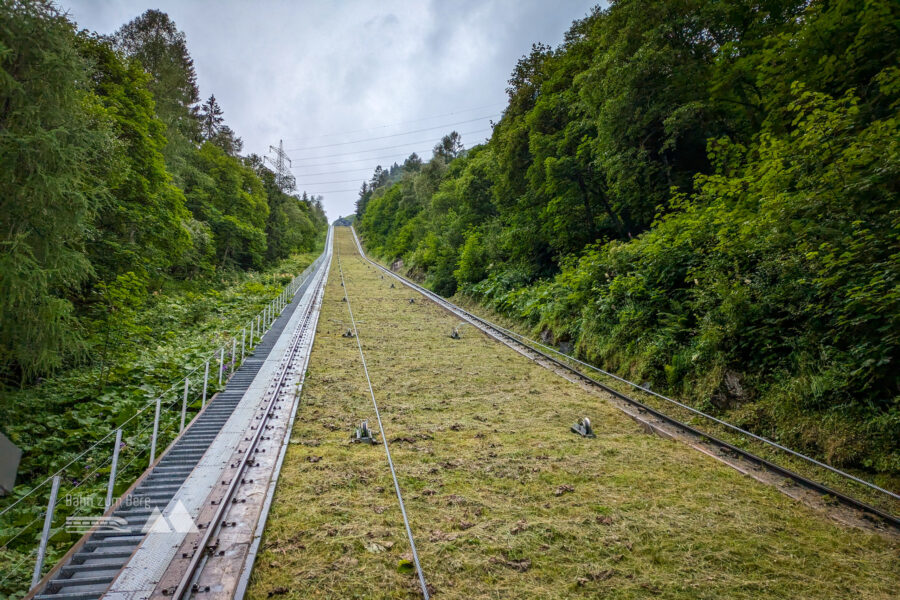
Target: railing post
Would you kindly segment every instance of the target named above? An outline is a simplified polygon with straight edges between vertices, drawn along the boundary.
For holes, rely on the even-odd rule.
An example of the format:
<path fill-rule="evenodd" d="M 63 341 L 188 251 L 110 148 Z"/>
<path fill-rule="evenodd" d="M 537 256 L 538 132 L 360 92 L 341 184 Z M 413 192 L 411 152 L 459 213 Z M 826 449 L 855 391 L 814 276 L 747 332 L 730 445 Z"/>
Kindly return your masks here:
<path fill-rule="evenodd" d="M 106 497 L 105 508 L 109 508 L 112 504 L 115 481 L 122 436 L 122 429 L 120 428 L 116 430 L 115 446 L 114 446 L 112 462 Z"/>
<path fill-rule="evenodd" d="M 241 363 L 243 363 L 245 355 L 246 332 L 246 328 L 242 328 L 242 335 L 241 356 Z"/>
<path fill-rule="evenodd" d="M 219 366 L 218 377 L 218 385 L 221 386 L 224 367 L 224 346 L 220 348 Z"/>
<path fill-rule="evenodd" d="M 181 414 L 180 427 L 179 432 L 183 431 L 185 424 L 187 402 L 189 391 L 189 378 L 185 377 L 185 382 Z"/>
<path fill-rule="evenodd" d="M 250 326 L 249 346 L 251 350 L 254 346 L 254 330 L 255 318 L 251 319 Z"/>
<path fill-rule="evenodd" d="M 41 537 L 31 584 L 32 588 L 37 585 L 41 578 L 41 573 L 50 531 L 52 524 L 53 516 L 60 483 L 60 475 L 55 475 L 52 482 L 51 493 L 46 513 Z"/>
<path fill-rule="evenodd" d="M 155 460 L 158 434 L 161 403 L 161 398 L 157 396 L 155 407 L 155 412 L 152 437 L 151 442 L 149 465 L 152 466 Z"/>
<path fill-rule="evenodd" d="M 207 392 L 209 369 L 209 359 L 205 363 L 204 378 L 202 396 L 202 400 L 201 407 L 205 407 L 205 403 L 207 398 Z"/>
<path fill-rule="evenodd" d="M 236 363 L 235 359 L 236 353 L 236 337 L 233 337 L 232 339 L 231 364 L 232 365 L 231 370 L 232 375 L 236 368 Z"/>

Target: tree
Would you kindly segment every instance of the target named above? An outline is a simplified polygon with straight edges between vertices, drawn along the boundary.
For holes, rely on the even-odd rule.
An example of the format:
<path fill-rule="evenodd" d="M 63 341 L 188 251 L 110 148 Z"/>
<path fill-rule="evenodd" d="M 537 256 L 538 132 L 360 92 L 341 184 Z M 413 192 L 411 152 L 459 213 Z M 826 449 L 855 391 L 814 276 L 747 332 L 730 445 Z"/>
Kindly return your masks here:
<path fill-rule="evenodd" d="M 232 156 L 237 156 L 243 147 L 242 141 L 229 126 L 224 124 L 223 112 L 214 95 L 211 95 L 208 100 L 201 105 L 198 112 L 201 138 L 205 141 L 209 141 L 215 144 L 228 154 Z"/>
<path fill-rule="evenodd" d="M 372 194 L 372 190 L 368 187 L 368 182 L 364 181 L 361 186 L 355 206 L 356 210 L 356 214 L 358 218 L 361 218 L 365 211 Z"/>
<path fill-rule="evenodd" d="M 269 209 L 264 185 L 252 167 L 229 155 L 213 143 L 206 141 L 192 158 L 185 189 L 188 206 L 197 220 L 207 223 L 214 237 L 216 250 L 215 255 L 219 268 L 259 268 L 264 264 L 267 244 L 265 230 Z"/>
<path fill-rule="evenodd" d="M 450 134 L 443 136 L 441 142 L 436 145 L 433 150 L 433 154 L 435 158 L 439 158 L 445 162 L 450 162 L 460 154 L 464 148 L 461 141 L 461 137 L 456 131 L 452 131 Z"/>
<path fill-rule="evenodd" d="M 157 114 L 166 126 L 165 136 L 168 142 L 163 152 L 170 171 L 179 187 L 183 187 L 185 172 L 188 168 L 189 156 L 195 149 L 195 141 L 199 139 L 199 127 L 193 106 L 200 100 L 193 63 L 187 48 L 186 38 L 166 13 L 151 9 L 120 28 L 112 37 L 116 48 L 130 57 L 137 59 L 151 77 L 149 87 L 155 99 Z"/>
<path fill-rule="evenodd" d="M 200 131 L 202 139 L 208 141 L 213 140 L 221 130 L 224 121 L 223 112 L 214 95 L 210 95 L 209 99 L 200 106 L 199 111 L 199 117 Z"/>
<path fill-rule="evenodd" d="M 404 161 L 403 166 L 403 171 L 409 173 L 413 173 L 418 172 L 421 168 L 423 163 L 421 158 L 414 152 Z"/>
<path fill-rule="evenodd" d="M 108 283 L 125 272 L 133 272 L 156 283 L 165 276 L 187 250 L 191 241 L 186 225 L 191 216 L 185 205 L 183 193 L 171 183 L 171 178 L 165 167 L 162 151 L 165 146 L 164 125 L 155 115 L 153 99 L 147 87 L 149 77 L 134 60 L 126 62 L 103 40 L 85 35 L 80 38 L 80 51 L 94 65 L 94 74 L 91 80 L 93 90 L 106 112 L 119 142 L 117 168 L 111 171 L 106 183 L 111 196 L 110 201 L 103 204 L 94 223 L 97 232 L 88 243 L 90 259 L 100 280 Z"/>
<path fill-rule="evenodd" d="M 176 129 L 185 136 L 194 137 L 196 133 L 196 123 L 191 117 L 191 107 L 200 100 L 193 63 L 187 48 L 186 37 L 166 13 L 152 8 L 119 29 L 113 37 L 116 48 L 139 61 L 151 76 L 150 88 L 156 100 L 158 113 L 168 127 Z"/>
<path fill-rule="evenodd" d="M 109 197 L 103 184 L 116 166 L 118 144 L 104 110 L 88 88 L 92 76 L 87 62 L 77 51 L 72 24 L 49 2 L 0 3 L 0 159 L 0 352 L 0 375 L 21 381 L 56 368 L 83 350 L 81 330 L 70 299 L 94 273 L 83 246 L 92 231 L 92 220 Z"/>
<path fill-rule="evenodd" d="M 234 157 L 238 156 L 243 147 L 242 139 L 236 135 L 234 131 L 227 125 L 223 125 L 212 139 L 210 140 L 228 154 Z M 293 187 L 293 177 L 290 177 L 290 186 Z"/>

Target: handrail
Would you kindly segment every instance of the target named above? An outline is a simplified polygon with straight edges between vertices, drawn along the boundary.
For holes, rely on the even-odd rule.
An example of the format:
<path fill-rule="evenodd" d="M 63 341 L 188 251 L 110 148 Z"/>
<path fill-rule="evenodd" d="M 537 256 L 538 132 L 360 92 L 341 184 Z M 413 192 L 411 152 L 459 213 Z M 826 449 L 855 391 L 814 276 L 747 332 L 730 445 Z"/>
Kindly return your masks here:
<path fill-rule="evenodd" d="M 30 498 L 58 476 L 62 476 L 74 465 L 105 444 L 110 442 L 117 432 L 143 415 L 159 401 L 176 392 L 176 398 L 165 405 L 170 407 L 181 399 L 177 393 L 186 386 L 186 395 L 193 388 L 195 402 L 198 391 L 190 378 L 218 356 L 229 354 L 229 363 L 223 362 L 220 368 L 230 367 L 229 379 L 237 369 L 239 362 L 244 362 L 236 355 L 231 355 L 230 343 L 233 347 L 241 345 L 239 331 L 246 333 L 263 316 L 260 329 L 249 341 L 249 349 L 254 348 L 258 341 L 269 330 L 277 315 L 289 304 L 302 284 L 323 260 L 326 253 L 324 250 L 313 262 L 297 275 L 264 305 L 263 309 L 256 313 L 240 327 L 236 328 L 233 335 L 224 339 L 213 351 L 202 355 L 199 364 L 164 390 L 156 394 L 128 418 L 47 477 L 36 484 L 20 497 L 0 511 L 0 518 Z M 68 496 L 83 485 L 111 461 L 107 460 L 94 465 L 94 470 L 86 475 L 78 474 L 81 481 L 69 489 L 67 494 L 59 494 L 53 506 L 42 509 L 40 516 L 20 528 L 2 543 L 1 549 L 7 547 L 46 515 L 46 510 L 55 508 Z M 120 473 L 129 467 L 145 452 L 145 447 L 120 468 Z M 177 421 L 163 427 L 162 432 L 170 432 L 174 425 L 177 429 Z M 145 435 L 150 425 L 131 434 L 137 436 Z M 209 372 L 209 377 L 215 386 L 216 377 Z M 25 556 L 24 560 L 33 555 L 33 551 Z"/>

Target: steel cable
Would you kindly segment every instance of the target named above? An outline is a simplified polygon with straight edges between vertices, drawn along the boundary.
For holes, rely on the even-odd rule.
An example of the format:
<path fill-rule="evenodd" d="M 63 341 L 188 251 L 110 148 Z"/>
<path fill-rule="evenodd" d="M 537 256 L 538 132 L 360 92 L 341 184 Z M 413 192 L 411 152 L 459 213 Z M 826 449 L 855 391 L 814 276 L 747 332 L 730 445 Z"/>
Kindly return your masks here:
<path fill-rule="evenodd" d="M 560 355 L 566 360 L 573 361 L 648 394 L 673 404 L 742 434 L 848 479 L 882 493 L 896 500 L 900 500 L 900 495 L 870 482 L 786 447 L 764 437 L 760 436 L 673 399 L 655 392 L 632 382 L 577 359 L 545 345 L 472 314 L 452 304 L 433 293 L 365 257 L 365 260 L 391 275 L 401 282 L 438 302 L 463 313 L 469 318 L 477 320 L 486 326 L 515 339 L 524 345 L 531 344 L 551 351 L 556 354 Z M 359 239 L 356 235 L 355 229 L 351 227 L 360 255 L 364 256 Z"/>
<path fill-rule="evenodd" d="M 359 334 L 353 314 L 349 297 L 349 293 L 343 274 L 340 252 L 337 252 L 341 280 L 352 325 L 372 401 L 382 440 L 387 457 L 396 493 L 401 511 L 407 535 L 409 540 L 414 561 L 423 595 L 426 600 L 430 598 L 427 586 L 421 566 L 402 495 L 381 418 L 360 340 Z"/>

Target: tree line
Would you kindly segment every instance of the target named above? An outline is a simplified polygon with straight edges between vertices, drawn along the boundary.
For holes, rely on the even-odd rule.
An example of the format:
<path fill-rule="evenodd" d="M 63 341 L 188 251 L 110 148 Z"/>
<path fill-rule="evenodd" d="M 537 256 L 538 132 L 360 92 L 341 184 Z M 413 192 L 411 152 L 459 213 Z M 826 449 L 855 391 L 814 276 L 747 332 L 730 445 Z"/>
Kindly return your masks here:
<path fill-rule="evenodd" d="M 127 310 L 172 281 L 210 281 L 225 271 L 260 269 L 296 252 L 313 250 L 327 225 L 320 199 L 296 194 L 291 183 L 279 185 L 258 155 L 241 156 L 242 140 L 224 123 L 223 112 L 214 95 L 200 104 L 195 72 L 184 35 L 164 12 L 149 10 L 108 37 L 81 30 L 47 0 L 11 0 L 0 3 L 0 383 L 19 384 L 87 358 L 109 333 L 110 316 Z"/>
<path fill-rule="evenodd" d="M 358 227 L 368 248 L 387 260 L 403 259 L 405 266 L 441 294 L 463 293 L 527 324 L 547 341 L 573 343 L 576 355 L 733 420 L 738 424 L 841 465 L 900 474 L 900 81 L 900 4 L 889 0 L 771 1 L 620 0 L 573 23 L 559 48 L 536 44 L 514 66 L 507 89 L 508 105 L 487 142 L 462 151 L 458 139 L 445 138 L 425 164 L 417 156 L 386 171 L 380 167 L 359 193 Z"/>

